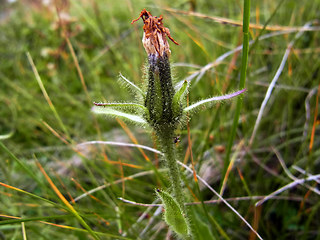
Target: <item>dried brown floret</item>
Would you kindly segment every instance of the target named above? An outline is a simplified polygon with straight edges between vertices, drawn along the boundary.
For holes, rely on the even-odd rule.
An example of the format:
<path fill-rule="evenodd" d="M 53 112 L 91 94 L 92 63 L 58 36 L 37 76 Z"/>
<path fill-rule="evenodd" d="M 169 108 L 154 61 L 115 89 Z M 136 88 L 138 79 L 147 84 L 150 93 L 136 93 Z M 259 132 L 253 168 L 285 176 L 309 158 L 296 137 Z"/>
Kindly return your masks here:
<path fill-rule="evenodd" d="M 171 36 L 168 28 L 164 27 L 163 23 L 163 19 L 162 14 L 159 18 L 155 16 L 152 16 L 150 12 L 146 11 L 146 9 L 145 9 L 143 10 L 142 10 L 138 18 L 133 20 L 131 23 L 132 24 L 137 21 L 141 18 L 142 19 L 144 24 L 143 28 L 144 32 L 143 40 L 143 44 L 148 54 L 159 54 L 161 57 L 165 52 L 169 57 L 170 55 L 170 51 L 168 42 L 166 38 L 167 36 L 174 44 L 179 45 Z"/>

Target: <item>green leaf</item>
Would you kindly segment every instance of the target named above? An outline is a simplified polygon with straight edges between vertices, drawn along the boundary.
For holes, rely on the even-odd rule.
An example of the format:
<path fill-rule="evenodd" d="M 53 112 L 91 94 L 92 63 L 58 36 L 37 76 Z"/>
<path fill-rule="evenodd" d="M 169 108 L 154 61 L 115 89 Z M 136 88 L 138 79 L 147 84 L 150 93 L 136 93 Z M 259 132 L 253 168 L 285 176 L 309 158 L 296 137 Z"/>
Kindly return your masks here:
<path fill-rule="evenodd" d="M 138 115 L 125 113 L 111 108 L 107 108 L 99 106 L 94 106 L 92 109 L 92 111 L 96 114 L 103 114 L 110 117 L 116 118 L 120 118 L 123 120 L 127 121 L 141 125 L 144 125 L 148 123 L 145 120 L 145 119 Z"/>
<path fill-rule="evenodd" d="M 173 98 L 173 109 L 175 113 L 179 112 L 179 110 L 181 106 L 182 100 L 186 95 L 187 94 L 189 85 L 187 81 L 185 80 L 179 89 L 178 89 Z"/>
<path fill-rule="evenodd" d="M 187 107 L 183 110 L 185 113 L 189 112 L 193 112 L 207 107 L 211 107 L 215 102 L 225 100 L 230 99 L 239 95 L 246 91 L 246 89 L 242 89 L 242 90 L 229 94 L 221 96 L 213 97 L 208 99 L 202 100 L 191 105 Z"/>
<path fill-rule="evenodd" d="M 144 99 L 145 97 L 145 93 L 136 85 L 126 78 L 120 73 L 119 75 L 120 75 L 119 81 L 124 85 L 135 93 L 142 96 Z"/>
<path fill-rule="evenodd" d="M 164 218 L 166 222 L 172 229 L 175 232 L 181 236 L 186 236 L 189 234 L 188 223 L 187 225 L 187 220 L 184 216 L 183 212 L 179 206 L 179 205 L 175 199 L 168 193 L 164 191 L 157 189 L 156 193 L 162 201 L 164 205 L 165 212 L 164 213 Z"/>
<path fill-rule="evenodd" d="M 138 111 L 138 112 L 142 110 L 144 114 L 147 114 L 148 112 L 147 108 L 140 104 L 134 103 L 98 103 L 94 102 L 94 105 L 100 107 L 113 107 L 118 108 L 122 110 L 124 110 L 128 109 L 134 111 Z"/>

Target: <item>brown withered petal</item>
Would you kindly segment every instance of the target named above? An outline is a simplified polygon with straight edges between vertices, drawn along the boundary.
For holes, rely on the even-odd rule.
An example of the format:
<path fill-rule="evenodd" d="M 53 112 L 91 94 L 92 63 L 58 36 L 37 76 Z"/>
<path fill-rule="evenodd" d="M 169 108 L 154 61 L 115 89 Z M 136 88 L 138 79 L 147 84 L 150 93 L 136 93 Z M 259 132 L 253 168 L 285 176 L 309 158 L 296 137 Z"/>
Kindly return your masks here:
<path fill-rule="evenodd" d="M 143 27 L 144 33 L 142 41 L 145 49 L 148 55 L 152 54 L 162 56 L 165 52 L 167 56 L 170 56 L 170 50 L 168 42 L 166 37 L 168 37 L 171 41 L 177 45 L 179 45 L 171 36 L 168 28 L 164 27 L 163 22 L 163 18 L 161 15 L 160 17 L 152 16 L 150 12 L 145 9 L 141 11 L 141 12 L 138 18 L 133 20 L 131 23 L 132 24 L 137 21 L 141 18 L 143 21 L 144 25 Z"/>

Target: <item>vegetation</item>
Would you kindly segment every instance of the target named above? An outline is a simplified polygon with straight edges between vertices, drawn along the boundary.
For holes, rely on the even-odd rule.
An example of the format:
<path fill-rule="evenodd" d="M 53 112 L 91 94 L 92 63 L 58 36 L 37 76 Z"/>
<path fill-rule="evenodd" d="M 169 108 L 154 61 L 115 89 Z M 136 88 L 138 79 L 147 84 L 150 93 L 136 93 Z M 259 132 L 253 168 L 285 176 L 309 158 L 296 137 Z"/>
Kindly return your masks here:
<path fill-rule="evenodd" d="M 170 182 L 155 135 L 146 134 L 150 129 L 132 125 L 118 118 L 110 119 L 92 113 L 93 102 L 131 102 L 136 97 L 127 94 L 132 85 L 126 79 L 145 90 L 147 86 L 146 54 L 142 45 L 142 22 L 130 24 L 145 7 L 155 16 L 163 14 L 166 27 L 170 28 L 171 35 L 180 45 L 170 44 L 174 84 L 190 82 L 188 98 L 190 104 L 209 97 L 222 95 L 246 88 L 242 98 L 217 104 L 197 114 L 176 132 L 173 140 L 180 162 L 182 179 L 196 238 L 201 239 L 281 239 L 319 239 L 319 168 L 320 164 L 319 113 L 319 23 L 320 1 L 251 1 L 249 33 L 245 37 L 250 39 L 247 75 L 243 77 L 244 65 L 241 48 L 243 43 L 242 18 L 248 15 L 243 1 L 115 1 L 56 1 L 57 5 L 23 0 L 12 3 L 1 1 L 0 20 L 0 234 L 2 239 L 152 239 L 178 238 L 163 220 L 174 221 L 170 215 L 162 216 L 161 200 L 170 203 Z M 123 89 L 119 87 L 119 77 L 123 85 Z"/>

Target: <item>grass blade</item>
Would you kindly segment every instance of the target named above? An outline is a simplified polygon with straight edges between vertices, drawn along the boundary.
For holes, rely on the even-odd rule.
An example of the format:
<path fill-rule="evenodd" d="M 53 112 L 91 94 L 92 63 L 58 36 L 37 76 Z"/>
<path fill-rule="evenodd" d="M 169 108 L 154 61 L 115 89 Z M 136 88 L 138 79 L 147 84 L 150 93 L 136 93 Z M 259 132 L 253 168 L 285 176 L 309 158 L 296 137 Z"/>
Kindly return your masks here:
<path fill-rule="evenodd" d="M 83 219 L 73 207 L 65 198 L 61 193 L 57 187 L 55 185 L 51 179 L 47 174 L 39 162 L 37 160 L 37 165 L 42 173 L 45 177 L 48 182 L 54 191 L 58 196 L 64 204 L 65 204 L 69 211 L 71 213 L 76 217 L 83 227 L 87 229 L 90 234 L 94 239 L 98 240 L 100 239 L 93 231 L 90 227 Z"/>
<path fill-rule="evenodd" d="M 239 88 L 242 89 L 245 87 L 246 76 L 248 60 L 249 46 L 249 34 L 250 12 L 250 0 L 244 0 L 243 26 L 243 42 L 242 51 L 241 70 Z M 232 127 L 231 132 L 228 139 L 228 144 L 226 150 L 226 155 L 224 160 L 223 173 L 222 171 L 223 176 L 225 175 L 229 162 L 231 150 L 236 133 L 236 128 L 237 128 L 240 116 L 243 100 L 242 98 L 238 98 L 237 100 L 235 113 Z"/>
<path fill-rule="evenodd" d="M 26 53 L 29 62 L 32 68 L 32 70 L 38 83 L 41 90 L 50 108 L 58 122 L 60 126 L 66 135 L 70 138 L 70 136 L 67 129 L 63 123 L 50 98 L 49 95 L 48 95 L 43 83 L 38 72 L 31 56 L 29 52 Z"/>
<path fill-rule="evenodd" d="M 12 153 L 0 140 L 0 147 L 15 161 L 29 176 L 37 182 L 40 186 L 43 185 L 43 184 L 30 169 L 28 166 L 27 166 Z"/>

